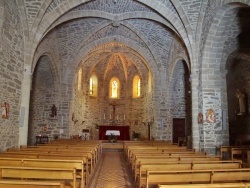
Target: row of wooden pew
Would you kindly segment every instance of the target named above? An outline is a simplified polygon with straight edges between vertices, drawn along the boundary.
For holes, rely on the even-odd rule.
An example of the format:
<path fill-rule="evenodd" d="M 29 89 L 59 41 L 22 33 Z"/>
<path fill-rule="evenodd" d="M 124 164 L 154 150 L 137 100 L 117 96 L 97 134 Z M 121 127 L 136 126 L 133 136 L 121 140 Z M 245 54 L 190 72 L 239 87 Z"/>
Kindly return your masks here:
<path fill-rule="evenodd" d="M 203 152 L 196 152 L 185 147 L 180 147 L 163 142 L 155 141 L 154 143 L 150 142 L 124 142 L 124 154 L 133 173 L 134 179 L 138 188 L 142 188 L 157 187 L 161 188 L 174 187 L 237 187 L 247 187 L 250 185 L 246 181 L 250 181 L 250 168 L 242 168 L 242 160 L 222 160 L 220 156 L 210 156 Z"/>
<path fill-rule="evenodd" d="M 247 154 L 249 150 L 250 152 L 250 146 L 220 146 L 220 151 L 222 159 L 223 158 L 231 158 L 232 160 L 237 159 L 247 160 Z"/>
<path fill-rule="evenodd" d="M 85 188 L 92 176 L 97 163 L 102 153 L 102 146 L 100 141 L 86 141 L 78 140 L 63 139 L 55 141 L 49 143 L 36 146 L 24 147 L 17 149 L 13 148 L 9 149 L 5 152 L 0 153 L 0 187 L 11 187 L 16 188 L 23 187 L 27 188 L 31 187 L 38 188 L 42 187 L 49 188 L 59 187 L 61 188 L 65 187 L 76 188 L 80 187 Z"/>

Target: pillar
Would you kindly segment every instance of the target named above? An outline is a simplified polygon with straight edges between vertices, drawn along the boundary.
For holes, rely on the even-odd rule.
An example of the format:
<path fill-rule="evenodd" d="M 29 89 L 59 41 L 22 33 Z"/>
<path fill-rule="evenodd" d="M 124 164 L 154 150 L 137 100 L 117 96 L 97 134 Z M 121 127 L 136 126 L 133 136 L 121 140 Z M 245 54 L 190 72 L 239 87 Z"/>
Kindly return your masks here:
<path fill-rule="evenodd" d="M 32 77 L 31 70 L 31 66 L 29 65 L 25 65 L 23 79 L 22 83 L 21 96 L 21 101 L 20 118 L 19 137 L 19 146 L 25 146 L 27 145 L 28 135 L 28 131 L 29 113 L 30 93 L 31 87 L 31 75 Z"/>
<path fill-rule="evenodd" d="M 199 82 L 199 76 L 198 71 L 194 71 L 194 73 L 192 73 L 191 78 L 192 97 L 192 148 L 199 152 L 200 148 L 200 138 L 199 125 L 197 121 L 197 117 L 199 112 L 199 86 L 198 88 Z"/>

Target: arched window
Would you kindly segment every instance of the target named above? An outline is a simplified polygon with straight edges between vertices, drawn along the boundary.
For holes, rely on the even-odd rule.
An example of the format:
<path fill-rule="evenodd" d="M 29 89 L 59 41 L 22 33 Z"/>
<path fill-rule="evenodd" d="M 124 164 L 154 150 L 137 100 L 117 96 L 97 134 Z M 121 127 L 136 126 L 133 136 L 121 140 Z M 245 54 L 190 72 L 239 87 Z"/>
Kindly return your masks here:
<path fill-rule="evenodd" d="M 148 78 L 148 92 L 150 93 L 152 90 L 152 76 L 150 72 L 147 74 L 149 75 Z"/>
<path fill-rule="evenodd" d="M 120 84 L 119 80 L 115 77 L 111 79 L 110 84 L 110 98 L 119 98 L 120 92 Z"/>
<path fill-rule="evenodd" d="M 133 80 L 133 98 L 137 98 L 141 96 L 141 81 L 139 76 L 137 75 L 136 75 Z"/>
<path fill-rule="evenodd" d="M 77 79 L 78 77 L 77 81 L 77 85 L 78 91 L 81 91 L 82 87 L 82 69 L 81 67 L 78 71 Z"/>
<path fill-rule="evenodd" d="M 91 96 L 95 96 L 96 97 L 97 96 L 98 86 L 98 80 L 96 75 L 94 74 L 92 74 L 89 80 L 89 95 Z"/>

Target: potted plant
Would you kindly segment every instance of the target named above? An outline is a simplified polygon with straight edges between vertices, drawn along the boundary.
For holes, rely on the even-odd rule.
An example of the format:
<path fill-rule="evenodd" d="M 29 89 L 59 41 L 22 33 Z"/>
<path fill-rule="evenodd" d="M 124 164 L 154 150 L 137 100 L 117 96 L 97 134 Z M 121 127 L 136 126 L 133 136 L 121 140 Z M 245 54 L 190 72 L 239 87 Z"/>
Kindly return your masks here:
<path fill-rule="evenodd" d="M 138 140 L 140 137 L 140 133 L 134 131 L 132 135 L 133 140 Z"/>

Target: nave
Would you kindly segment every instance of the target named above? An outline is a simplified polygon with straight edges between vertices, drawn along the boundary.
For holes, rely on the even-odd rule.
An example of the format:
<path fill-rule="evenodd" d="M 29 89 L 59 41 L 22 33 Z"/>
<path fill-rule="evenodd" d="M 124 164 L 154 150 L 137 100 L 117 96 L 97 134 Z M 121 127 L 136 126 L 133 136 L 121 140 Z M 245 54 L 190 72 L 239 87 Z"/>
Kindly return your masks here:
<path fill-rule="evenodd" d="M 116 150 L 112 150 L 106 151 L 104 150 L 95 173 L 91 182 L 90 183 L 89 188 L 131 188 L 135 187 L 134 183 L 132 179 L 131 172 L 128 168 L 128 164 L 125 159 L 124 156 L 123 152 Z"/>

